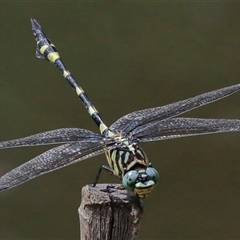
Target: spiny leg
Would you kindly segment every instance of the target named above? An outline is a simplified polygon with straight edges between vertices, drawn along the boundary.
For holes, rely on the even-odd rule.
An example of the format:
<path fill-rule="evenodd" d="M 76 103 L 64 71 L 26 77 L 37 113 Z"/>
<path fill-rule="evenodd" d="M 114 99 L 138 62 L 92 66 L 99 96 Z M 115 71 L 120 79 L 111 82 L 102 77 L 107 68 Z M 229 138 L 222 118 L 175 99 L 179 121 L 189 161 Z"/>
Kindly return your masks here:
<path fill-rule="evenodd" d="M 95 187 L 98 182 L 102 169 L 106 170 L 109 174 L 113 175 L 114 173 L 113 169 L 112 169 L 109 167 L 105 165 L 102 165 L 99 169 L 93 184 L 92 183 L 92 187 Z"/>
<path fill-rule="evenodd" d="M 62 73 L 64 77 L 68 82 L 75 90 L 79 98 L 80 99 L 90 115 L 99 128 L 101 133 L 103 133 L 106 129 L 107 131 L 107 127 L 104 123 L 99 113 L 90 101 L 83 89 L 79 86 L 70 72 L 68 71 L 60 57 L 60 56 L 55 47 L 42 30 L 40 25 L 35 19 L 31 19 L 32 29 L 34 35 L 37 42 L 37 46 L 36 57 L 43 59 L 44 58 L 55 64 L 55 65 Z"/>

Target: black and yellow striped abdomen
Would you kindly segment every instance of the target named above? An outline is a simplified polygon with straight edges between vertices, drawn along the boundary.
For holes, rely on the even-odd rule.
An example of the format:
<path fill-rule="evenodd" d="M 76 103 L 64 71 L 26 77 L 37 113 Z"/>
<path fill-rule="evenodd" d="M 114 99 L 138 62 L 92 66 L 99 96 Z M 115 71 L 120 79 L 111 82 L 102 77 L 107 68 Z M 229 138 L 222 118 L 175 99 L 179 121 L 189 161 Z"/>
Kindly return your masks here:
<path fill-rule="evenodd" d="M 79 86 L 74 78 L 70 72 L 65 66 L 55 46 L 51 41 L 51 40 L 47 38 L 43 31 L 41 29 L 40 25 L 33 19 L 32 18 L 33 30 L 33 31 L 37 44 L 36 56 L 39 58 L 46 59 L 55 65 L 62 73 L 64 77 L 71 86 L 76 92 L 79 98 L 96 124 L 97 124 L 101 133 L 103 133 L 107 128 L 107 127 L 103 122 L 98 111 L 96 109 L 91 102 L 83 89 Z"/>

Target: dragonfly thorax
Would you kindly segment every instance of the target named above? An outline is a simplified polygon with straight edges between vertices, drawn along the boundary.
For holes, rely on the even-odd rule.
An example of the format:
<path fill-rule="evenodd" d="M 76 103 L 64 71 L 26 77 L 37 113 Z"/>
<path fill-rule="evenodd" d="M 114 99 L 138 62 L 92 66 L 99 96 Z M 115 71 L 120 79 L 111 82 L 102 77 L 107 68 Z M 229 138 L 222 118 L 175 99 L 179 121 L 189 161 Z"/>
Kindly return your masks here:
<path fill-rule="evenodd" d="M 112 169 L 115 175 L 122 179 L 122 178 L 125 174 L 125 173 L 136 166 L 140 166 L 144 168 L 145 168 L 149 165 L 147 157 L 143 150 L 139 147 L 139 143 L 138 139 L 134 138 L 133 138 L 131 134 L 126 134 L 123 132 L 118 131 L 114 130 L 116 131 L 109 131 L 107 136 L 113 139 L 114 139 L 115 145 L 116 147 L 106 152 L 106 155 L 109 165 Z"/>
<path fill-rule="evenodd" d="M 118 147 L 114 149 L 110 150 L 106 152 L 106 156 L 108 161 L 109 166 L 112 168 L 115 175 L 122 179 L 126 172 L 133 168 L 141 166 L 143 168 L 145 168 L 149 165 L 148 160 L 146 155 L 142 149 L 135 143 L 133 143 L 128 145 L 124 144 L 118 145 Z"/>
<path fill-rule="evenodd" d="M 116 131 L 109 131 L 108 136 L 114 140 L 116 146 L 117 147 L 113 149 L 106 152 L 106 156 L 109 164 L 113 171 L 115 175 L 122 179 L 122 183 L 125 188 L 132 191 L 140 198 L 144 198 L 149 195 L 159 178 L 158 172 L 153 168 L 152 168 L 144 151 L 139 146 L 139 140 L 133 137 L 132 133 L 125 134 L 124 132 Z"/>

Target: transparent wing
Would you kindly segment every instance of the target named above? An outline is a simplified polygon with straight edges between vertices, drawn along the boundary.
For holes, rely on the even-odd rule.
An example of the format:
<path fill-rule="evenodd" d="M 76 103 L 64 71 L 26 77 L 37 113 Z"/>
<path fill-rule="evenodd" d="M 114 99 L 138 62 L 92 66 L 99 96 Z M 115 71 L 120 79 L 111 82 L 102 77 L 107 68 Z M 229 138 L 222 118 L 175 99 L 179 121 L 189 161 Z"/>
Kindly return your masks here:
<path fill-rule="evenodd" d="M 194 109 L 205 105 L 221 99 L 235 93 L 240 90 L 240 84 L 231 86 L 206 93 L 181 101 L 170 104 L 164 106 L 152 108 L 136 111 L 126 115 L 119 119 L 114 123 L 110 127 L 110 129 L 121 130 L 125 132 L 129 132 L 139 126 L 142 126 L 149 123 L 157 120 L 161 120 L 173 117 Z"/>
<path fill-rule="evenodd" d="M 58 169 L 69 165 L 103 153 L 107 150 L 114 148 L 116 146 L 110 145 L 108 146 L 103 143 L 81 142 L 73 142 L 75 143 L 66 144 L 59 146 L 47 151 L 14 169 L 4 175 L 0 179 L 0 192 L 14 187 L 41 175 Z"/>
<path fill-rule="evenodd" d="M 234 119 L 212 119 L 190 118 L 174 118 L 172 119 L 168 119 L 154 122 L 149 124 L 144 127 L 140 127 L 136 128 L 133 132 L 133 136 L 135 136 L 142 142 L 154 141 L 159 140 L 164 140 L 183 137 L 190 136 L 215 133 L 230 132 L 240 131 L 240 120 Z"/>
<path fill-rule="evenodd" d="M 34 146 L 41 145 L 56 144 L 70 142 L 74 142 L 78 141 L 85 142 L 98 142 L 102 141 L 103 137 L 101 135 L 85 129 L 73 128 L 61 128 L 63 129 L 59 129 L 40 133 L 26 137 L 7 141 L 0 142 L 0 149 L 7 148 L 19 147 L 28 146 Z"/>

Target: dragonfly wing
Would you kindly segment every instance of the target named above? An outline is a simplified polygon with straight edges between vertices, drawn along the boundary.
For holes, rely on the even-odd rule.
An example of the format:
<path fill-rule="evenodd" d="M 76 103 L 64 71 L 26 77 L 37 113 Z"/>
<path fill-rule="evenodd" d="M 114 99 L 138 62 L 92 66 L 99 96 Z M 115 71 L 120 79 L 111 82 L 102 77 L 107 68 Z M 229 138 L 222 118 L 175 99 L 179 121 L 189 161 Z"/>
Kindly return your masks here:
<path fill-rule="evenodd" d="M 126 115 L 119 119 L 114 123 L 110 127 L 110 129 L 121 130 L 125 132 L 129 132 L 139 126 L 142 126 L 149 123 L 157 120 L 161 120 L 171 118 L 189 111 L 194 109 L 205 105 L 221 99 L 235 93 L 240 90 L 240 84 L 220 89 L 199 95 L 185 100 L 179 101 L 174 103 L 159 107 L 152 108 L 136 111 Z"/>
<path fill-rule="evenodd" d="M 137 137 L 141 142 L 144 142 L 160 140 L 164 140 L 183 137 L 190 136 L 207 134 L 227 132 L 231 132 L 240 131 L 240 120 L 236 119 L 212 119 L 190 118 L 174 118 L 172 119 L 168 119 L 154 122 L 149 124 L 144 127 L 138 127 L 133 131 L 133 135 Z"/>
<path fill-rule="evenodd" d="M 36 134 L 27 137 L 6 141 L 0 142 L 0 149 L 9 148 L 28 146 L 35 146 L 39 145 L 56 144 L 70 142 L 74 142 L 78 141 L 85 142 L 99 142 L 101 141 L 103 137 L 101 135 L 85 129 L 73 128 L 61 128 L 63 129 L 59 129 L 45 132 Z"/>
<path fill-rule="evenodd" d="M 7 173 L 0 178 L 0 191 L 3 191 L 12 188 L 25 182 L 49 172 L 53 171 L 66 166 L 86 159 L 103 153 L 107 150 L 116 147 L 113 145 L 108 146 L 103 143 L 81 142 L 75 142 L 73 143 L 65 144 L 51 149 L 23 164 Z"/>

